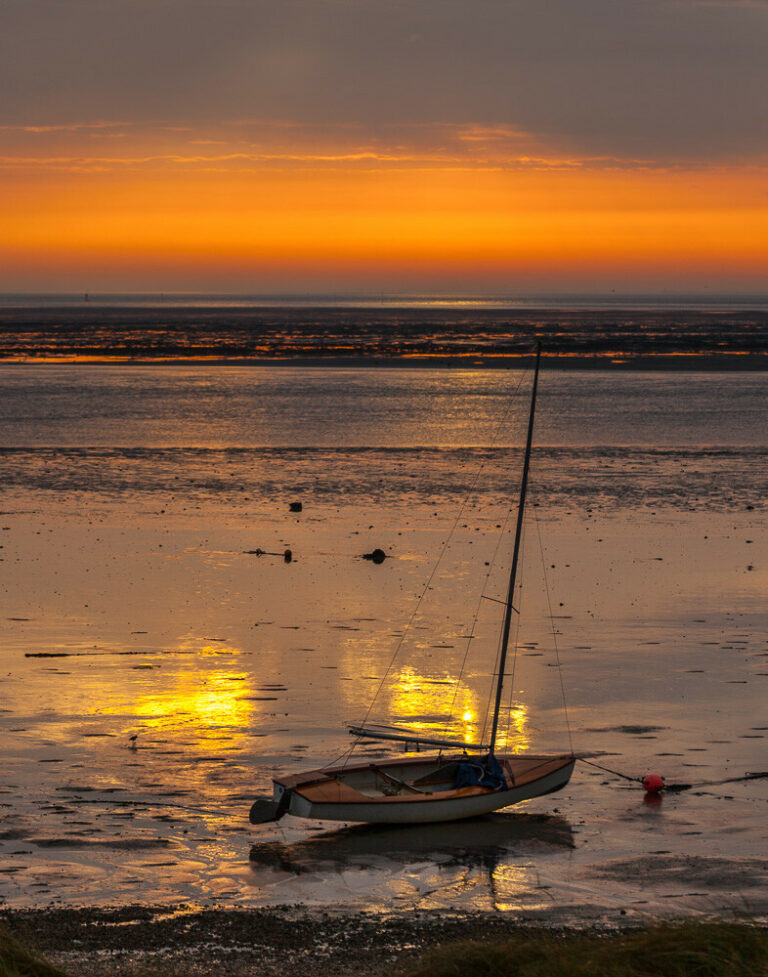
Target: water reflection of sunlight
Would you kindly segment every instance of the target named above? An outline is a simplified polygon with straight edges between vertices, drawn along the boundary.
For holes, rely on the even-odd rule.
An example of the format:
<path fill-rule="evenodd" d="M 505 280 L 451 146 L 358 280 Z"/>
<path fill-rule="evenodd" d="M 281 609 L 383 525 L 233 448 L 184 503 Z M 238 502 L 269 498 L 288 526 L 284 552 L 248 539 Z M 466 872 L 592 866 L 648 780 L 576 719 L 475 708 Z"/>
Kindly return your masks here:
<path fill-rule="evenodd" d="M 446 674 L 439 679 L 431 679 L 420 674 L 410 666 L 404 666 L 394 678 L 389 688 L 389 715 L 393 721 L 401 721 L 411 729 L 425 733 L 447 734 L 464 742 L 473 742 L 479 734 L 477 695 L 469 688 L 463 685 L 456 690 L 456 679 Z"/>
<path fill-rule="evenodd" d="M 209 672 L 197 671 L 178 674 L 176 687 L 162 692 L 143 696 L 136 702 L 135 709 L 136 715 L 142 717 L 143 726 L 166 726 L 168 717 L 180 717 L 204 737 L 209 748 L 215 748 L 217 740 L 205 734 L 225 726 L 230 731 L 241 732 L 249 726 L 253 703 L 241 698 L 247 690 L 241 673 L 223 671 Z M 231 749 L 232 741 L 228 738 L 226 748 Z"/>
<path fill-rule="evenodd" d="M 496 865 L 492 870 L 490 880 L 491 896 L 494 908 L 499 911 L 511 911 L 523 909 L 531 910 L 551 906 L 551 902 L 543 898 L 540 893 L 531 892 L 536 879 L 529 866 L 506 863 Z"/>
<path fill-rule="evenodd" d="M 104 702 L 93 708 L 95 712 L 129 713 L 141 720 L 141 728 L 148 731 L 167 730 L 170 726 L 181 725 L 194 734 L 200 746 L 215 752 L 232 750 L 248 731 L 252 722 L 255 702 L 251 699 L 250 677 L 242 672 L 225 669 L 209 670 L 197 668 L 177 672 L 172 679 L 172 684 L 154 688 L 129 700 L 115 701 L 106 707 Z"/>
<path fill-rule="evenodd" d="M 431 679 L 420 674 L 412 666 L 406 666 L 399 671 L 389 687 L 388 718 L 428 735 L 445 735 L 463 742 L 478 742 L 487 731 L 483 729 L 483 718 L 479 711 L 477 694 L 470 687 L 462 686 L 456 692 L 456 679 L 449 675 L 444 675 L 439 679 Z M 517 701 L 509 709 L 509 723 L 501 722 L 497 736 L 497 747 L 508 752 L 525 752 L 530 746 L 528 727 L 528 706 Z"/>
<path fill-rule="evenodd" d="M 500 722 L 497 738 L 497 743 L 499 748 L 508 752 L 524 752 L 530 748 L 530 738 L 528 732 L 528 707 L 524 704 L 518 702 L 510 707 L 508 724 L 504 723 L 503 718 Z"/>

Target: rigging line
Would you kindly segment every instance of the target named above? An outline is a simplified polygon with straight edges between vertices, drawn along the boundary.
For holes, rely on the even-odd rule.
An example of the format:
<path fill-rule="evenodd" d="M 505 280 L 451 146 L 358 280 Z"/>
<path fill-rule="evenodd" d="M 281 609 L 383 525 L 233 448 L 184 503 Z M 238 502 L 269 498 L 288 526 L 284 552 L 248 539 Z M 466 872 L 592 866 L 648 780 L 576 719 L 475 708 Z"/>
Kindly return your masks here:
<path fill-rule="evenodd" d="M 534 513 L 534 517 L 536 526 L 542 563 L 542 571 L 552 633 L 557 669 L 559 677 L 563 707 L 570 752 L 573 754 L 573 744 L 572 733 L 567 704 L 565 689 L 555 625 L 547 574 L 545 557 L 540 525 L 538 514 Z"/>
<path fill-rule="evenodd" d="M 495 693 L 495 682 L 492 680 L 497 677 L 501 666 L 501 652 L 503 641 L 503 620 L 499 630 L 496 655 L 484 715 L 484 719 L 480 739 L 481 743 L 485 741 L 489 717 L 491 713 L 491 704 L 493 701 Z M 512 690 L 514 687 L 514 663 L 516 663 L 517 647 L 519 636 L 521 619 L 521 615 L 518 614 L 515 625 L 515 631 L 512 680 Z M 522 565 L 519 577 L 519 590 L 522 590 Z M 508 717 L 507 728 L 509 724 L 509 719 Z M 512 509 L 508 514 L 511 515 Z"/>
<path fill-rule="evenodd" d="M 501 660 L 504 641 L 504 622 L 500 629 L 494 668 L 491 678 L 499 676 L 501 669 Z M 481 741 L 485 740 L 485 736 L 492 702 L 494 697 L 495 690 L 493 680 L 489 688 L 489 692 L 485 710 L 481 737 Z M 517 644 L 519 636 L 520 624 L 520 615 L 518 610 L 518 614 L 515 632 L 515 657 L 517 652 Z M 510 509 L 505 520 L 505 526 L 514 510 Z M 511 602 L 514 598 L 514 594 L 509 594 L 507 599 Z M 534 386 L 536 381 L 536 373 L 534 373 Z M 507 729 L 509 725 L 509 716 L 508 714 Z M 511 609 L 516 610 L 514 604 Z M 519 382 L 516 394 L 520 386 Z"/>
<path fill-rule="evenodd" d="M 491 704 L 493 700 L 495 692 L 495 686 L 494 679 L 497 675 L 499 670 L 501 658 L 501 651 L 503 640 L 503 626 L 499 631 L 496 654 L 485 708 L 483 716 L 483 722 L 480 739 L 481 743 L 486 741 L 486 732 L 491 711 Z"/>
<path fill-rule="evenodd" d="M 507 719 L 505 731 L 506 742 L 508 742 L 512 711 L 512 706 L 515 683 L 516 667 L 518 658 L 520 630 L 521 626 L 521 615 L 517 615 L 513 649 L 513 659 L 512 670 L 510 676 L 509 686 Z M 524 522 L 521 544 L 521 557 L 519 574 L 518 603 L 522 608 L 522 591 L 524 582 L 526 527 Z"/>
<path fill-rule="evenodd" d="M 449 721 L 453 721 L 453 715 L 456 701 L 463 677 L 470 650 L 471 643 L 474 637 L 482 601 L 485 597 L 484 593 L 492 572 L 496 567 L 499 550 L 505 538 L 512 511 L 511 507 L 506 514 L 483 582 L 477 602 L 459 674 L 456 683 L 449 713 Z"/>
<path fill-rule="evenodd" d="M 478 469 L 467 493 L 463 499 L 450 531 L 441 549 L 436 562 L 427 580 L 394 651 L 391 659 L 368 707 L 361 725 L 365 726 L 370 716 L 373 706 L 381 693 L 387 678 L 392 669 L 434 577 L 443 559 L 466 507 L 478 483 L 486 464 L 482 462 Z M 522 372 L 514 392 L 507 400 L 507 405 L 497 427 L 497 431 L 491 441 L 490 448 L 494 447 L 500 435 L 501 430 L 511 410 L 516 396 L 526 374 Z"/>
<path fill-rule="evenodd" d="M 320 769 L 326 769 L 337 764 L 343 759 L 344 759 L 342 766 L 346 766 L 346 764 L 350 758 L 356 746 L 360 743 L 361 737 L 357 737 L 350 746 L 336 757 L 321 766 Z"/>
<path fill-rule="evenodd" d="M 496 689 L 489 747 L 489 757 L 494 757 L 500 714 L 506 661 L 513 609 L 515 585 L 520 553 L 520 547 L 525 507 L 527 484 L 529 479 L 533 440 L 535 410 L 541 359 L 541 343 L 537 342 L 526 437 L 521 477 L 514 544 L 507 591 L 507 603 L 504 616 L 502 635 L 501 657 Z"/>
<path fill-rule="evenodd" d="M 520 562 L 518 574 L 518 605 L 522 608 L 522 594 L 525 572 L 525 551 L 527 534 L 526 532 L 527 524 L 524 518 L 521 537 L 520 556 Z M 514 690 L 519 648 L 518 639 L 519 635 L 520 615 L 518 615 L 517 622 L 516 637 L 513 648 L 512 667 L 509 684 L 510 688 L 510 697 L 509 702 L 511 706 L 511 694 Z"/>
<path fill-rule="evenodd" d="M 514 684 L 514 677 L 510 682 L 509 694 L 507 704 L 507 720 L 505 730 L 505 745 L 509 745 L 509 731 L 511 723 L 511 719 L 513 706 Z M 521 619 L 518 615 L 515 626 L 514 643 L 514 653 L 516 658 L 519 643 L 521 624 Z"/>

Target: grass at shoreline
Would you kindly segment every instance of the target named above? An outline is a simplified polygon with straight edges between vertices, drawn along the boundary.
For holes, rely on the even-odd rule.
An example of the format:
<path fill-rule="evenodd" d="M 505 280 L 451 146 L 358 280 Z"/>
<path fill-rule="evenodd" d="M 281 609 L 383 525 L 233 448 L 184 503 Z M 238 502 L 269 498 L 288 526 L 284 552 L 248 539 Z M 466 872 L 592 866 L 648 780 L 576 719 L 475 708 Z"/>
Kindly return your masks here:
<path fill-rule="evenodd" d="M 497 977 L 763 977 L 768 974 L 768 932 L 748 925 L 719 923 L 669 923 L 609 936 L 581 933 L 558 934 L 550 932 L 525 930 L 506 940 L 489 943 L 472 942 L 444 946 L 430 952 L 415 966 L 406 971 L 407 977 Z"/>
<path fill-rule="evenodd" d="M 768 930 L 750 924 L 679 922 L 654 925 L 613 934 L 527 927 L 511 930 L 508 936 L 500 938 L 498 933 L 487 940 L 444 944 L 424 953 L 418 961 L 395 967 L 400 977 L 601 977 L 768 977 Z M 180 958 L 164 958 L 159 971 L 151 962 L 134 960 L 122 974 L 137 976 L 162 973 L 166 977 L 186 977 L 190 972 L 207 977 L 235 974 L 245 977 L 258 977 L 267 972 L 255 961 L 238 960 L 239 954 L 207 960 L 206 949 L 188 946 Z M 38 958 L 16 939 L 11 931 L 0 923 L 0 977 L 68 977 L 64 972 Z M 293 962 L 291 972 L 297 977 L 325 977 L 332 973 L 358 977 L 358 973 L 373 973 L 367 966 L 358 971 L 359 962 L 354 949 L 345 945 L 333 963 L 325 951 Z M 115 963 L 83 948 L 83 955 L 78 957 L 77 972 L 94 977 L 108 977 Z M 380 973 L 389 977 L 393 972 L 392 963 Z"/>
<path fill-rule="evenodd" d="M 65 977 L 62 971 L 38 959 L 18 941 L 4 925 L 0 922 L 0 977 Z"/>

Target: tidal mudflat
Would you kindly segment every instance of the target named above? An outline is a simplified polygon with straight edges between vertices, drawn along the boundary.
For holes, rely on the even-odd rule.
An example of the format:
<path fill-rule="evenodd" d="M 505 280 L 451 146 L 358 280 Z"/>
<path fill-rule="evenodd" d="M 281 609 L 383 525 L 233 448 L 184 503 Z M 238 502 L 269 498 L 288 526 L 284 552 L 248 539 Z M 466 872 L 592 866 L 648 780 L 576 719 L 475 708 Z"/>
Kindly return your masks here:
<path fill-rule="evenodd" d="M 708 369 L 766 370 L 768 339 L 768 314 L 764 296 L 709 296 L 707 301 L 669 305 L 668 299 L 638 300 L 627 308 L 604 296 L 557 308 L 539 301 L 465 300 L 452 307 L 443 299 L 382 297 L 375 301 L 339 300 L 327 305 L 260 301 L 244 296 L 144 296 L 114 295 L 83 302 L 81 296 L 0 296 L 0 358 L 9 361 L 177 362 L 195 360 L 294 364 L 344 362 L 349 365 L 510 367 L 529 355 L 537 340 L 544 344 L 546 362 L 553 368 L 601 368 L 617 363 L 650 369 L 704 370 Z"/>
<path fill-rule="evenodd" d="M 494 442 L 492 418 L 513 376 L 425 371 L 244 371 L 199 367 L 184 371 L 3 367 L 5 488 L 0 503 L 4 762 L 0 779 L 0 889 L 5 908 L 155 905 L 398 914 L 436 909 L 569 923 L 678 915 L 766 914 L 766 781 L 718 783 L 766 767 L 768 644 L 764 377 L 576 374 L 545 378 L 524 583 L 524 606 L 506 735 L 509 744 L 533 751 L 568 748 L 559 674 L 563 677 L 574 749 L 604 753 L 597 761 L 634 777 L 652 771 L 692 788 L 651 801 L 637 785 L 579 763 L 568 789 L 479 823 L 397 831 L 284 821 L 252 829 L 246 815 L 254 794 L 268 790 L 272 773 L 323 763 L 347 749 L 343 721 L 360 719 L 380 685 L 375 714 L 430 729 L 446 722 L 483 573 L 486 594 L 498 593 L 504 568 L 493 559 L 515 481 L 516 433 Z M 469 738 L 482 732 L 498 624 L 485 601 L 451 727 Z M 392 671 L 384 672 L 439 552 L 455 525 L 444 565 Z M 378 545 L 389 557 L 378 567 L 361 556 Z M 480 464 L 484 474 L 460 510 Z"/>

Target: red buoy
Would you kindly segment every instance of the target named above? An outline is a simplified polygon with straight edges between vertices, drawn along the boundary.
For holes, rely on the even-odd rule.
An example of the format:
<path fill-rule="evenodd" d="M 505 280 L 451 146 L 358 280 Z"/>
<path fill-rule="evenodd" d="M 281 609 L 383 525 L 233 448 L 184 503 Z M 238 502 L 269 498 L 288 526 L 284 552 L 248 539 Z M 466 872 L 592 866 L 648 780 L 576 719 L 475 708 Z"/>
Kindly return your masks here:
<path fill-rule="evenodd" d="M 664 781 L 663 777 L 657 774 L 648 774 L 642 778 L 642 784 L 647 793 L 653 794 L 657 794 L 663 790 L 664 786 Z"/>

